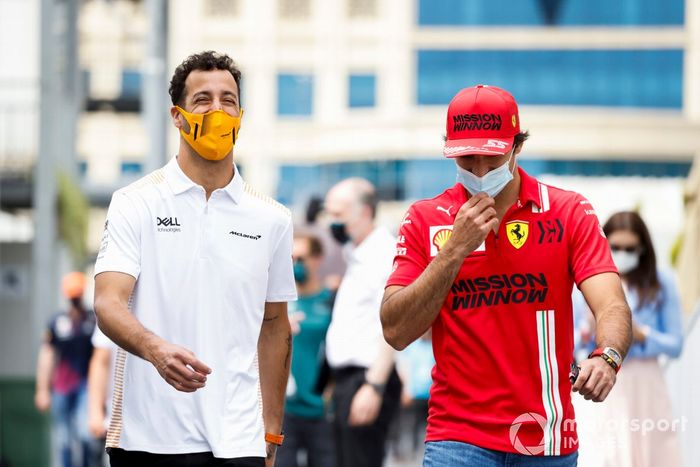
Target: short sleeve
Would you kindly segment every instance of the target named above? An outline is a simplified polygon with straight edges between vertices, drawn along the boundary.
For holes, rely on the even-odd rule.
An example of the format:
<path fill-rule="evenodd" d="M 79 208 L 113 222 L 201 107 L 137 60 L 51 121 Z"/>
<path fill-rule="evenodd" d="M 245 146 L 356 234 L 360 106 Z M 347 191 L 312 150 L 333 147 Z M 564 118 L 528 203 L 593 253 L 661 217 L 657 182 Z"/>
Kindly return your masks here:
<path fill-rule="evenodd" d="M 297 300 L 296 287 L 294 278 L 292 258 L 293 236 L 293 232 L 292 223 L 290 218 L 273 252 L 268 274 L 268 281 L 266 299 L 267 302 L 282 302 Z"/>
<path fill-rule="evenodd" d="M 409 209 L 402 220 L 397 238 L 396 254 L 394 259 L 392 272 L 387 282 L 386 286 L 398 285 L 403 286 L 409 285 L 420 276 L 429 263 L 428 254 L 425 250 L 424 242 L 420 242 L 420 227 L 418 217 L 416 214 L 415 204 L 409 208 Z"/>
<path fill-rule="evenodd" d="M 574 204 L 571 208 L 568 224 L 569 240 L 569 266 L 577 286 L 586 279 L 594 275 L 606 272 L 618 272 L 613 262 L 608 243 L 596 214 L 590 202 L 580 195 L 575 195 Z"/>
<path fill-rule="evenodd" d="M 52 345 L 54 345 L 56 341 L 56 317 L 52 317 L 48 324 L 46 328 L 46 335 L 48 339 L 48 343 Z"/>
<path fill-rule="evenodd" d="M 122 272 L 130 275 L 137 279 L 140 273 L 140 223 L 137 209 L 124 193 L 118 192 L 113 195 L 109 208 L 102 239 L 95 266 L 95 275 L 106 271 Z"/>
<path fill-rule="evenodd" d="M 116 348 L 116 344 L 112 341 L 100 330 L 98 326 L 95 326 L 91 339 L 93 347 L 98 348 L 106 349 L 110 350 Z"/>

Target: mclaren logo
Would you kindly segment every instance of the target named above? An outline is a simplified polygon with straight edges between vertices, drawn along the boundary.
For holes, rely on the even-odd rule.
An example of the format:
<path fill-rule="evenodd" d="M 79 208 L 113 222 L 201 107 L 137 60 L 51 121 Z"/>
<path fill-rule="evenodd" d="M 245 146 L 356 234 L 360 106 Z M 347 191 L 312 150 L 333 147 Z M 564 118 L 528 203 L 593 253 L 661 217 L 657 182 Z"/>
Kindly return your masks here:
<path fill-rule="evenodd" d="M 521 221 L 517 220 L 506 223 L 506 227 L 507 235 L 509 241 L 514 248 L 519 249 L 526 243 L 528 237 L 529 229 L 527 221 Z"/>
<path fill-rule="evenodd" d="M 231 230 L 228 234 L 238 237 L 255 240 L 259 240 L 262 236 L 258 234 L 249 234 Z"/>
<path fill-rule="evenodd" d="M 452 225 L 445 225 L 441 226 L 430 226 L 429 235 L 430 241 L 430 245 L 431 257 L 435 257 L 438 253 L 447 242 L 451 236 L 453 227 Z"/>

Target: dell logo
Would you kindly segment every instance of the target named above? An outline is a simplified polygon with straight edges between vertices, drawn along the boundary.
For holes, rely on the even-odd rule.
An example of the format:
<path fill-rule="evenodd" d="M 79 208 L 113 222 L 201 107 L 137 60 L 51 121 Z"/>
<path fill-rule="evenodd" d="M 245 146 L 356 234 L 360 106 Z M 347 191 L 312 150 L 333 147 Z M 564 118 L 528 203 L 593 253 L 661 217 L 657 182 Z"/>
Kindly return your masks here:
<path fill-rule="evenodd" d="M 180 225 L 178 221 L 177 217 L 157 217 L 157 226 L 164 226 L 168 227 L 175 226 L 179 227 Z"/>

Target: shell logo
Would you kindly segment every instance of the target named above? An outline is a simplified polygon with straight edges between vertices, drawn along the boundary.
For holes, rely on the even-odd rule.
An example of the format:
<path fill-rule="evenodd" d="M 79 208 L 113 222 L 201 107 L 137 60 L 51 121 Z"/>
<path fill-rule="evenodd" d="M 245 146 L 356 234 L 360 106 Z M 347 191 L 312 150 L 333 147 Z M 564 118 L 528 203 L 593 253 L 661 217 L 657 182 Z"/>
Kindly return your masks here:
<path fill-rule="evenodd" d="M 443 247 L 450 238 L 452 234 L 452 230 L 448 229 L 442 229 L 437 231 L 433 237 L 432 242 L 437 248 L 438 252 Z"/>

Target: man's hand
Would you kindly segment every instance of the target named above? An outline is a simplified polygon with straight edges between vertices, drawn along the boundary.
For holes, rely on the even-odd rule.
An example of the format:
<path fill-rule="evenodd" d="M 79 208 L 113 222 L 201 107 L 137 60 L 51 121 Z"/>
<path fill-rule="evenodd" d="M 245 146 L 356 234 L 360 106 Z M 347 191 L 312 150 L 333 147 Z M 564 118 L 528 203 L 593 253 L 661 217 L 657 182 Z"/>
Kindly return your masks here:
<path fill-rule="evenodd" d="M 376 419 L 381 408 L 382 398 L 373 387 L 368 384 L 363 384 L 355 394 L 351 404 L 348 422 L 349 426 L 362 426 L 372 424 Z"/>
<path fill-rule="evenodd" d="M 306 317 L 305 313 L 297 311 L 290 314 L 289 319 L 291 330 L 293 335 L 298 335 L 301 329 L 300 324 Z"/>
<path fill-rule="evenodd" d="M 572 387 L 573 392 L 578 392 L 587 400 L 592 400 L 595 402 L 603 402 L 616 382 L 616 372 L 603 358 L 596 356 L 585 360 L 581 362 L 579 375 Z"/>
<path fill-rule="evenodd" d="M 104 412 L 98 413 L 95 411 L 89 411 L 88 424 L 89 431 L 93 437 L 97 439 L 103 439 L 106 435 L 106 430 L 104 425 L 105 419 Z"/>
<path fill-rule="evenodd" d="M 50 409 L 51 405 L 51 396 L 50 391 L 44 390 L 37 390 L 35 397 L 35 406 L 40 413 L 46 413 Z"/>
<path fill-rule="evenodd" d="M 149 346 L 149 360 L 156 368 L 161 377 L 169 384 L 179 391 L 191 393 L 204 387 L 206 382 L 206 376 L 213 371 L 206 365 L 195 357 L 194 353 L 189 350 L 159 339 Z"/>
<path fill-rule="evenodd" d="M 648 329 L 637 324 L 632 321 L 633 341 L 635 342 L 644 343 L 646 340 L 648 332 Z"/>
<path fill-rule="evenodd" d="M 265 467 L 274 467 L 276 455 L 276 453 L 278 446 L 272 443 L 266 442 L 266 452 Z"/>
<path fill-rule="evenodd" d="M 461 255 L 465 257 L 481 245 L 490 231 L 498 228 L 499 223 L 495 207 L 495 200 L 484 193 L 478 193 L 461 206 L 455 218 L 452 235 L 448 243 L 459 249 Z"/>

